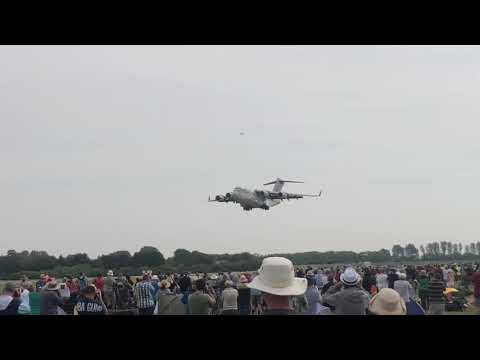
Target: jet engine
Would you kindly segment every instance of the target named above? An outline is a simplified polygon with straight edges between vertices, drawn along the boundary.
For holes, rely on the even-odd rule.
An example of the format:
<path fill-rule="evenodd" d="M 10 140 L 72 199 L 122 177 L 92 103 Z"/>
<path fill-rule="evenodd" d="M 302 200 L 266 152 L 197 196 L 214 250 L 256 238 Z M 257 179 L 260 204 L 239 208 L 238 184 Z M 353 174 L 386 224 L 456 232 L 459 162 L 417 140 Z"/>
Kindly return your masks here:
<path fill-rule="evenodd" d="M 225 197 L 220 195 L 217 195 L 215 198 L 215 200 L 221 202 L 225 201 Z"/>

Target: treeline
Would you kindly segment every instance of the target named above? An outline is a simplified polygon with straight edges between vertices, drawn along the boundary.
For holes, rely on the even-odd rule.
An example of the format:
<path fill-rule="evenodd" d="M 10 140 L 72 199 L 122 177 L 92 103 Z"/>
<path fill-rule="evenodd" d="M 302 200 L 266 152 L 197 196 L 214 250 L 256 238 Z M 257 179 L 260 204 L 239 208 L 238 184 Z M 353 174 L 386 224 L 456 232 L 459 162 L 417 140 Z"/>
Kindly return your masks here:
<path fill-rule="evenodd" d="M 132 255 L 129 251 L 118 251 L 91 259 L 84 253 L 55 257 L 44 251 L 21 251 L 9 250 L 5 256 L 0 256 L 0 279 L 16 279 L 25 274 L 32 278 L 38 278 L 40 273 L 48 273 L 53 276 L 60 277 L 71 275 L 77 276 L 81 272 L 91 276 L 111 270 L 137 276 L 143 269 L 149 269 L 155 272 L 183 272 L 187 271 L 200 272 L 240 271 L 255 270 L 259 268 L 264 257 L 269 256 L 282 256 L 290 259 L 295 265 L 360 263 L 362 262 L 383 263 L 403 261 L 450 261 L 455 260 L 480 261 L 480 242 L 466 244 L 447 242 L 428 243 L 417 248 L 412 244 L 402 245 L 394 245 L 391 250 L 383 249 L 376 251 L 355 252 L 351 251 L 307 252 L 300 253 L 259 255 L 246 252 L 235 254 L 206 254 L 201 252 L 182 249 L 177 249 L 172 257 L 166 259 L 157 248 L 149 246 L 143 247 Z"/>

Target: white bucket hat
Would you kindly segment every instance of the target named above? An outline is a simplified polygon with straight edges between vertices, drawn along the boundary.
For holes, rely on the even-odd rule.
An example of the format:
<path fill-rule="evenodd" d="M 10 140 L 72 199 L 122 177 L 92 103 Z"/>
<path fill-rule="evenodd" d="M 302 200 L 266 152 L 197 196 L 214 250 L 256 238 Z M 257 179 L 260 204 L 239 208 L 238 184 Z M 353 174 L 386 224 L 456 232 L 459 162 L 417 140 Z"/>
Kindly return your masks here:
<path fill-rule="evenodd" d="M 360 280 L 360 275 L 351 267 L 347 267 L 344 272 L 341 274 L 340 279 L 343 284 L 351 286 L 358 284 Z"/>
<path fill-rule="evenodd" d="M 113 276 L 114 274 L 112 270 L 110 270 L 107 272 L 107 276 Z"/>
<path fill-rule="evenodd" d="M 405 303 L 399 294 L 395 290 L 388 288 L 382 288 L 380 292 L 371 299 L 369 305 L 369 310 L 373 313 L 379 315 L 406 315 L 407 312 Z"/>
<path fill-rule="evenodd" d="M 284 296 L 297 296 L 305 293 L 307 288 L 307 280 L 304 278 L 296 278 L 295 276 L 294 267 L 291 261 L 282 257 L 269 257 L 264 259 L 256 277 L 249 283 L 246 285 L 250 288 L 256 289 L 270 294 Z"/>

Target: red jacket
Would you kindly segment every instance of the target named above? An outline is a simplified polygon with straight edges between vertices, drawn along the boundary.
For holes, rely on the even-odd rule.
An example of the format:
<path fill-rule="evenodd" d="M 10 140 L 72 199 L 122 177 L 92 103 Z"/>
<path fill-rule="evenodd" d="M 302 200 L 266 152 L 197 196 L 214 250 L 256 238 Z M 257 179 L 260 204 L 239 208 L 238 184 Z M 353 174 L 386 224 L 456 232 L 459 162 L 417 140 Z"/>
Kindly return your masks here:
<path fill-rule="evenodd" d="M 472 276 L 472 282 L 474 285 L 474 296 L 478 298 L 480 298 L 480 271 L 476 271 Z"/>
<path fill-rule="evenodd" d="M 102 292 L 104 289 L 104 280 L 103 276 L 99 278 L 97 276 L 93 281 L 93 283 L 98 290 L 99 288 Z"/>

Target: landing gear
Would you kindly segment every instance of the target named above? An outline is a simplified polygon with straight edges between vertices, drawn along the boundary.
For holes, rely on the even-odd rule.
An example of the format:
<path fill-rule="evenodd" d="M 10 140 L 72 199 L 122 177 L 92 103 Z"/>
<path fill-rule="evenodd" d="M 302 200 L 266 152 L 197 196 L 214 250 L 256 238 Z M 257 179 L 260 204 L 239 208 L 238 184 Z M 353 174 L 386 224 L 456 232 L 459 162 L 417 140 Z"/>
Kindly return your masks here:
<path fill-rule="evenodd" d="M 244 207 L 242 208 L 246 211 L 248 211 L 252 210 L 252 208 Z"/>
<path fill-rule="evenodd" d="M 263 204 L 262 209 L 267 210 L 269 210 L 270 207 L 266 205 L 264 205 Z"/>

